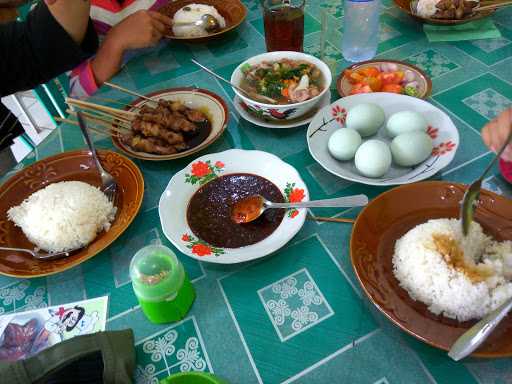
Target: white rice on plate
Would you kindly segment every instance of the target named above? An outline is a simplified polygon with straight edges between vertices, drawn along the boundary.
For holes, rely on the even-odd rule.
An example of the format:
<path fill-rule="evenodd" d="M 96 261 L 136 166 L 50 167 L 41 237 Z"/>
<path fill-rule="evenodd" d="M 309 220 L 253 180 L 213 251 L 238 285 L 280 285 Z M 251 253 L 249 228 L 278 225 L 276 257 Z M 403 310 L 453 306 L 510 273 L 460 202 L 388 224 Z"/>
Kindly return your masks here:
<path fill-rule="evenodd" d="M 8 210 L 8 218 L 21 228 L 28 239 L 39 248 L 49 252 L 57 252 L 71 250 L 86 246 L 94 240 L 100 231 L 108 231 L 115 217 L 116 209 L 103 192 L 97 188 L 84 182 L 76 181 L 54 183 L 32 194 L 19 205 Z"/>
<path fill-rule="evenodd" d="M 189 4 L 176 12 L 173 18 L 173 23 L 192 23 L 200 20 L 201 16 L 205 14 L 209 14 L 216 18 L 219 23 L 221 29 L 226 28 L 226 21 L 217 10 L 215 7 L 204 4 Z M 202 26 L 188 25 L 173 25 L 173 32 L 176 37 L 183 37 L 188 38 L 206 36 L 208 34 Z"/>
<path fill-rule="evenodd" d="M 415 227 L 396 242 L 393 263 L 394 274 L 402 287 L 408 292 L 411 298 L 425 303 L 432 313 L 463 321 L 482 318 L 512 296 L 512 241 L 498 242 L 484 234 L 481 226 L 474 222 L 467 237 L 463 236 L 460 220 L 453 219 L 435 219 Z"/>
<path fill-rule="evenodd" d="M 419 16 L 426 18 L 430 18 L 435 15 L 436 12 L 438 11 L 437 6 L 440 0 L 419 0 L 417 1 L 416 10 L 416 14 Z"/>

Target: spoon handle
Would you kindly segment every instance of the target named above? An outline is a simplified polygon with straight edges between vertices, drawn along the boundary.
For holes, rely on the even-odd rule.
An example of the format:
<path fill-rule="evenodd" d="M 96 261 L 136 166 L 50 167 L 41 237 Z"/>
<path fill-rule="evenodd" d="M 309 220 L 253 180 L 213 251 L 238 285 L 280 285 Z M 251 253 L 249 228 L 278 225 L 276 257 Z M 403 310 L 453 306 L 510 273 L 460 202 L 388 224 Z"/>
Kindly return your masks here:
<path fill-rule="evenodd" d="M 292 203 L 278 203 L 268 202 L 264 204 L 268 208 L 303 208 L 326 207 L 353 207 L 364 206 L 368 204 L 368 200 L 367 196 L 363 195 L 356 195 L 354 196 L 342 197 L 338 198 L 321 200 L 311 201 Z"/>
<path fill-rule="evenodd" d="M 276 100 L 253 92 L 249 92 L 234 84 L 230 81 L 219 75 L 203 65 L 194 59 L 191 59 L 191 62 L 198 66 L 203 70 L 218 79 L 228 84 L 235 89 L 251 98 L 258 98 L 272 104 L 276 104 Z"/>
<path fill-rule="evenodd" d="M 512 308 L 512 298 L 511 298 L 495 310 L 482 319 L 457 339 L 451 348 L 448 354 L 453 360 L 458 361 L 469 355 L 481 345 L 493 331 Z"/>

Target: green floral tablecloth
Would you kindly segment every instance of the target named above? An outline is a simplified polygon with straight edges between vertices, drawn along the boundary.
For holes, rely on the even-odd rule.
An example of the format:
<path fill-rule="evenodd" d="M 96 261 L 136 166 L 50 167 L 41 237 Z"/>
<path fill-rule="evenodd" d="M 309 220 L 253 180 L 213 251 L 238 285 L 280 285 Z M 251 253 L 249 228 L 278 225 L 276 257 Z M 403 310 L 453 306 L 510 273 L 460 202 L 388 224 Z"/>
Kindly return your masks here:
<path fill-rule="evenodd" d="M 197 299 L 189 315 L 178 324 L 159 326 L 149 323 L 142 313 L 133 294 L 128 273 L 129 261 L 137 249 L 151 242 L 168 243 L 161 231 L 157 209 L 158 198 L 172 175 L 194 159 L 188 158 L 177 161 L 158 163 L 135 160 L 145 176 L 146 186 L 143 206 L 137 218 L 124 235 L 106 250 L 91 260 L 66 272 L 44 278 L 25 280 L 0 277 L 0 314 L 106 295 L 110 295 L 108 329 L 134 328 L 138 363 L 136 377 L 137 383 L 156 383 L 158 379 L 179 371 L 200 370 L 213 372 L 233 383 L 362 383 L 369 384 L 428 383 L 499 384 L 512 383 L 512 360 L 469 360 L 459 363 L 451 361 L 444 352 L 429 347 L 398 330 L 369 304 L 356 281 L 349 259 L 350 225 L 308 222 L 294 240 L 273 257 L 243 265 L 221 266 L 199 262 L 178 254 L 197 290 Z M 486 122 L 512 103 L 512 9 L 499 10 L 493 18 L 503 38 L 449 43 L 428 43 L 421 26 L 401 13 L 389 0 L 384 0 L 381 22 L 379 57 L 408 61 L 424 69 L 433 79 L 433 95 L 429 101 L 449 113 L 460 132 L 461 145 L 453 162 L 435 178 L 466 183 L 476 177 L 492 157 L 481 142 L 479 131 Z M 131 61 L 113 81 L 144 93 L 168 87 L 195 85 L 216 92 L 228 102 L 230 110 L 229 127 L 220 140 L 203 152 L 217 152 L 232 148 L 257 149 L 274 153 L 297 168 L 308 185 L 312 198 L 317 199 L 360 193 L 374 197 L 385 190 L 341 180 L 324 171 L 311 157 L 306 146 L 305 127 L 286 130 L 271 130 L 255 126 L 239 118 L 232 105 L 233 91 L 190 64 L 189 59 L 196 58 L 227 77 L 242 60 L 265 51 L 262 19 L 258 0 L 244 0 L 250 13 L 244 25 L 224 38 L 205 45 L 164 44 Z M 340 52 L 343 17 L 342 3 L 336 0 L 309 0 L 307 5 L 305 51 L 319 55 L 321 11 L 327 12 L 329 21 L 329 40 L 326 51 L 328 59 L 336 62 L 338 72 L 347 65 Z M 17 168 L 62 151 L 85 147 L 77 128 L 65 126 L 58 129 Z M 494 174 L 485 180 L 485 188 L 510 196 L 512 189 L 495 169 Z M 102 88 L 99 96 L 129 101 L 125 94 Z M 326 210 L 323 215 L 356 216 L 357 211 Z M 113 148 L 109 138 L 96 138 L 98 148 Z"/>

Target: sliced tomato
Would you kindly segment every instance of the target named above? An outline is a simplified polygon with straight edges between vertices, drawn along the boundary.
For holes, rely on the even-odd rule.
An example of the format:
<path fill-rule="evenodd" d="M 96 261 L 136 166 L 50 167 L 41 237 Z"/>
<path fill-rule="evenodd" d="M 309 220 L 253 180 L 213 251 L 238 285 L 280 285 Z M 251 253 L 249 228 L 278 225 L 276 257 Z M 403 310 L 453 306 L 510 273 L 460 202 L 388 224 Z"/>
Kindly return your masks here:
<path fill-rule="evenodd" d="M 373 92 L 370 86 L 362 83 L 356 83 L 351 90 L 350 94 L 352 95 L 354 94 L 367 93 L 371 93 Z"/>
<path fill-rule="evenodd" d="M 399 94 L 403 93 L 403 88 L 401 85 L 397 84 L 384 84 L 381 90 L 383 92 L 397 93 Z"/>
<path fill-rule="evenodd" d="M 384 85 L 389 84 L 399 84 L 402 82 L 405 75 L 403 71 L 397 71 L 395 72 L 391 72 L 381 73 L 379 77 Z"/>
<path fill-rule="evenodd" d="M 372 91 L 377 92 L 381 90 L 382 86 L 382 82 L 380 78 L 378 77 L 369 77 L 365 79 L 364 83 L 368 85 L 369 85 L 372 90 Z"/>
<path fill-rule="evenodd" d="M 369 67 L 363 68 L 359 70 L 358 71 L 358 72 L 366 77 L 376 77 L 378 76 L 380 72 L 378 68 L 371 66 Z"/>
<path fill-rule="evenodd" d="M 363 82 L 365 77 L 357 72 L 351 72 L 350 76 L 349 77 L 349 81 L 354 84 Z"/>

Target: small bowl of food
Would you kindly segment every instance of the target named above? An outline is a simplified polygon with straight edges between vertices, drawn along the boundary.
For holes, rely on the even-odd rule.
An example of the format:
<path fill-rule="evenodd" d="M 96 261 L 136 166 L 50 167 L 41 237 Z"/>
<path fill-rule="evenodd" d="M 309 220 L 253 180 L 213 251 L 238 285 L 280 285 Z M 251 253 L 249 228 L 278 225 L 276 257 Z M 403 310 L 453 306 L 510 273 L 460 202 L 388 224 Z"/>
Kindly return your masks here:
<path fill-rule="evenodd" d="M 496 11 L 491 8 L 480 9 L 480 1 L 462 0 L 394 0 L 395 3 L 401 10 L 420 21 L 428 24 L 441 25 L 454 25 L 463 24 L 490 16 Z"/>
<path fill-rule="evenodd" d="M 304 224 L 307 210 L 268 209 L 257 219 L 248 223 L 238 224 L 232 217 L 232 209 L 235 203 L 254 195 L 260 195 L 272 202 L 294 202 L 307 201 L 309 196 L 307 188 L 297 171 L 274 155 L 265 152 L 233 149 L 224 152 L 206 155 L 197 159 L 172 177 L 159 202 L 159 212 L 162 228 L 165 235 L 178 250 L 190 257 L 207 262 L 229 264 L 244 262 L 268 255 L 278 250 L 294 237 Z"/>
<path fill-rule="evenodd" d="M 385 92 L 403 94 L 423 99 L 427 98 L 431 94 L 432 88 L 432 83 L 429 77 L 421 70 L 415 66 L 404 62 L 391 60 L 372 60 L 355 64 L 345 69 L 339 76 L 337 80 L 337 88 L 338 92 L 341 97 L 362 93 Z"/>
<path fill-rule="evenodd" d="M 217 37 L 238 27 L 245 19 L 247 15 L 247 9 L 240 0 L 179 0 L 175 1 L 170 1 L 158 11 L 168 16 L 173 19 L 173 25 L 166 38 L 173 40 L 181 40 L 202 43 L 212 38 Z M 206 22 L 204 15 L 208 15 L 214 18 L 215 22 L 213 29 L 211 23 Z"/>
<path fill-rule="evenodd" d="M 251 98 L 234 88 L 234 92 L 242 99 L 247 106 L 249 111 L 261 118 L 274 121 L 293 120 L 306 114 L 318 105 L 325 93 L 330 89 L 332 77 L 329 67 L 322 61 L 313 56 L 299 52 L 287 51 L 277 51 L 258 55 L 240 64 L 234 71 L 231 77 L 231 82 L 250 94 L 257 94 L 275 100 L 275 103 L 264 103 Z"/>
<path fill-rule="evenodd" d="M 154 102 L 140 98 L 131 103 L 126 109 L 134 114 L 134 118 L 131 120 L 128 133 L 112 135 L 113 144 L 127 155 L 140 159 L 154 161 L 171 160 L 188 156 L 205 148 L 217 140 L 223 133 L 228 123 L 229 114 L 228 109 L 223 99 L 210 91 L 196 88 L 172 88 L 151 93 L 145 96 L 155 100 Z"/>

